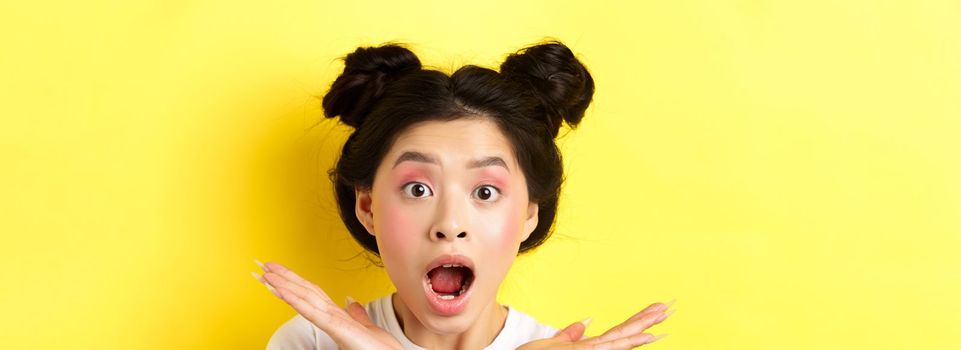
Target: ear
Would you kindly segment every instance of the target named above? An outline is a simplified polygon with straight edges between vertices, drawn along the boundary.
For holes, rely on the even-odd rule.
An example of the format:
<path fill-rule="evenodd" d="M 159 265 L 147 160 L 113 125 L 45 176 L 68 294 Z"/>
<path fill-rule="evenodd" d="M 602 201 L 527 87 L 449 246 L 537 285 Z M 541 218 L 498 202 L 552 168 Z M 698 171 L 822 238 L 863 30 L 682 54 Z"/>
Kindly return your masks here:
<path fill-rule="evenodd" d="M 529 207 L 528 205 L 527 215 L 524 227 L 524 232 L 522 237 L 521 242 L 525 241 L 531 235 L 533 231 L 538 225 L 538 215 L 539 205 L 534 202 L 530 202 Z"/>
<path fill-rule="evenodd" d="M 371 235 L 375 235 L 372 208 L 372 200 L 370 191 L 362 191 L 358 189 L 355 189 L 355 213 L 359 221 L 367 230 Z"/>

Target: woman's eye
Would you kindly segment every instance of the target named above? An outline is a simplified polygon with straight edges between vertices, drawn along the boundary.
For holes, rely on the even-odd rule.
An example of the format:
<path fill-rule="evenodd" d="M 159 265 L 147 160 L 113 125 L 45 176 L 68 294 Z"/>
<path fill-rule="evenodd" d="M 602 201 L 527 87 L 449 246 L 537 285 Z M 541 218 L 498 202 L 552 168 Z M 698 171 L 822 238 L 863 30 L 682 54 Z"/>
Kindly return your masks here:
<path fill-rule="evenodd" d="M 426 197 L 432 195 L 431 190 L 425 184 L 417 182 L 413 182 L 404 186 L 403 190 L 405 194 L 411 197 L 417 198 L 421 198 Z"/>
<path fill-rule="evenodd" d="M 483 186 L 479 187 L 475 190 L 475 197 L 485 201 L 490 201 L 492 202 L 497 200 L 500 195 L 500 191 L 495 187 L 488 185 Z"/>

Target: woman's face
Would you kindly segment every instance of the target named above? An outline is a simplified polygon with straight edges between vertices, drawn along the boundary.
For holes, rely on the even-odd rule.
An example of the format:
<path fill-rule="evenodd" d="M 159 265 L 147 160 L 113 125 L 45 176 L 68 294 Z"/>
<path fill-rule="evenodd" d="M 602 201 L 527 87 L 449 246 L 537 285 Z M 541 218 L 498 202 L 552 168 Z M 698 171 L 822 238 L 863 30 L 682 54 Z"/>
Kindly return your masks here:
<path fill-rule="evenodd" d="M 537 204 L 529 202 L 525 178 L 516 160 L 509 142 L 493 122 L 485 118 L 462 118 L 451 121 L 431 121 L 415 124 L 399 135 L 379 166 L 370 192 L 358 192 L 356 212 L 361 222 L 376 239 L 379 252 L 388 273 L 405 305 L 427 329 L 440 334 L 461 333 L 476 321 L 484 309 L 494 304 L 498 288 L 516 257 L 521 242 L 526 239 L 537 225 Z"/>

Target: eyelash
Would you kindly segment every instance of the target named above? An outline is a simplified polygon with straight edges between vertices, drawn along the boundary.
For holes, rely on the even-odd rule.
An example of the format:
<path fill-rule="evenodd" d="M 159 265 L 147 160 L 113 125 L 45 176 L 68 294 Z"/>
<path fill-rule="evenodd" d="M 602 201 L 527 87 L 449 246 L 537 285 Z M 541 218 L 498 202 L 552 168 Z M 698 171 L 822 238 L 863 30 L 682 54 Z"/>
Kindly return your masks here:
<path fill-rule="evenodd" d="M 433 191 L 430 187 L 423 183 L 419 182 L 410 182 L 403 185 L 401 189 L 404 195 L 410 198 L 417 199 L 421 199 L 426 197 L 419 197 L 413 196 L 408 194 L 408 189 L 413 187 L 411 185 L 422 185 L 426 189 L 426 193 L 430 192 L 430 195 L 433 195 Z M 472 191 L 472 195 L 482 188 L 487 187 L 493 189 L 493 196 L 496 200 L 481 200 L 483 201 L 492 203 L 497 201 L 500 197 L 502 195 L 502 191 L 498 187 L 488 184 L 483 185 L 479 186 Z"/>

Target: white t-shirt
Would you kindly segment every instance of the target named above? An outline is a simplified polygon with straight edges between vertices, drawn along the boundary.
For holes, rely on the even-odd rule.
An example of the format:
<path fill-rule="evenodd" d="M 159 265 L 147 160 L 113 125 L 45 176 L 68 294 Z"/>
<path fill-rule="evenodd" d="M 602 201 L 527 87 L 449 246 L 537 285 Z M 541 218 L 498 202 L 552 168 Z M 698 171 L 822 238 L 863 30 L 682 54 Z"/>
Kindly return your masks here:
<path fill-rule="evenodd" d="M 325 350 L 338 349 L 336 343 L 325 333 L 301 315 L 297 314 L 277 329 L 268 342 L 267 350 Z M 533 340 L 549 338 L 555 335 L 558 330 L 550 326 L 542 324 L 530 316 L 507 305 L 508 314 L 503 328 L 491 343 L 483 350 L 491 350 L 514 349 Z M 408 339 L 401 328 L 394 312 L 391 295 L 387 295 L 366 304 L 365 308 L 373 323 L 379 327 L 386 330 L 403 345 L 405 350 L 426 350 Z"/>

